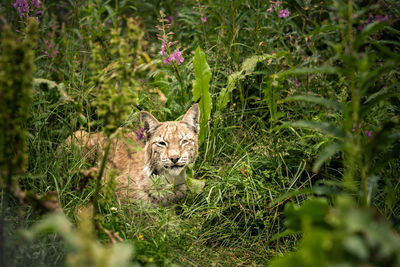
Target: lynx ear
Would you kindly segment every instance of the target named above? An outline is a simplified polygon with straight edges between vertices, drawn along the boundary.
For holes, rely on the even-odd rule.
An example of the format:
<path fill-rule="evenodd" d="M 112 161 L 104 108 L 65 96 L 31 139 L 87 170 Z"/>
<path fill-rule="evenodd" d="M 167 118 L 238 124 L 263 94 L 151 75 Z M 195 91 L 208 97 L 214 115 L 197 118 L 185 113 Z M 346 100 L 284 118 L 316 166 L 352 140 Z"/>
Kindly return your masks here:
<path fill-rule="evenodd" d="M 200 110 L 198 104 L 196 103 L 187 111 L 182 121 L 183 122 L 190 126 L 192 128 L 196 134 L 199 133 L 200 129 L 199 123 L 200 115 Z"/>
<path fill-rule="evenodd" d="M 146 140 L 149 140 L 156 130 L 160 124 L 160 123 L 153 115 L 148 112 L 144 111 L 141 111 L 140 116 L 140 120 L 144 125 L 144 132 L 146 136 Z"/>

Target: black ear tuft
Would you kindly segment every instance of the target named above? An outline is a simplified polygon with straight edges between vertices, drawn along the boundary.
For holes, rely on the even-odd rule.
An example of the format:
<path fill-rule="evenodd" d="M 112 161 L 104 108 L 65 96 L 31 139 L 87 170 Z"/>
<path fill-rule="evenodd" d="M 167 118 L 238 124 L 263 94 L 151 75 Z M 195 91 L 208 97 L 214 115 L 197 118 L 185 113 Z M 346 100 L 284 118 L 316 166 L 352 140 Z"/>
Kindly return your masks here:
<path fill-rule="evenodd" d="M 146 140 L 148 141 L 154 133 L 160 124 L 160 123 L 153 115 L 148 112 L 144 111 L 141 111 L 140 116 L 140 120 L 144 125 L 144 132 L 146 136 Z"/>
<path fill-rule="evenodd" d="M 192 127 L 195 133 L 198 134 L 200 130 L 199 122 L 200 118 L 200 110 L 198 104 L 196 103 L 187 111 L 182 121 L 191 127 Z"/>

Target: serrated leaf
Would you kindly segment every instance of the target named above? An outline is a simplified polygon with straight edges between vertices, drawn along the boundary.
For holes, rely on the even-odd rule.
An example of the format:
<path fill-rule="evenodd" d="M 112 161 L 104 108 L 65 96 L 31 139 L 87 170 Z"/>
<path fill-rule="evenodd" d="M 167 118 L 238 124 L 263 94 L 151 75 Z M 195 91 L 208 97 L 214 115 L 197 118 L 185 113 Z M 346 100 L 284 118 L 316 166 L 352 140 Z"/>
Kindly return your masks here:
<path fill-rule="evenodd" d="M 304 67 L 296 68 L 281 72 L 276 74 L 278 76 L 296 75 L 303 74 L 322 73 L 332 74 L 340 72 L 338 71 L 340 70 L 336 67 L 328 66 L 320 66 L 322 67 L 318 67 L 312 68 Z"/>
<path fill-rule="evenodd" d="M 283 100 L 284 102 L 289 101 L 302 101 L 309 102 L 326 106 L 335 108 L 341 111 L 343 111 L 343 105 L 340 103 L 336 101 L 327 99 L 326 98 L 318 97 L 310 95 L 296 95 L 298 96 L 294 96 L 286 98 Z"/>
<path fill-rule="evenodd" d="M 218 96 L 217 103 L 217 111 L 221 111 L 227 104 L 229 100 L 229 97 L 231 93 L 235 88 L 237 82 L 243 79 L 248 75 L 252 74 L 257 64 L 268 59 L 276 58 L 276 55 L 266 54 L 261 55 L 255 55 L 248 58 L 243 61 L 240 71 L 235 72 L 228 76 L 227 82 L 227 86 L 221 90 Z M 282 51 L 285 52 L 287 51 Z"/>
<path fill-rule="evenodd" d="M 327 134 L 329 134 L 338 138 L 341 139 L 345 138 L 346 134 L 346 132 L 341 128 L 337 126 L 331 124 L 327 122 L 318 122 L 301 120 L 291 123 L 288 124 L 294 127 L 305 128 L 307 128 L 317 130 Z"/>
<path fill-rule="evenodd" d="M 247 58 L 243 61 L 241 69 L 241 73 L 245 72 L 245 75 L 248 75 L 252 73 L 259 62 L 261 62 L 271 58 L 275 58 L 275 56 L 269 54 L 266 54 L 262 55 L 257 55 Z"/>
<path fill-rule="evenodd" d="M 356 49 L 365 43 L 365 39 L 372 34 L 377 31 L 378 31 L 386 26 L 386 23 L 376 22 L 369 24 L 362 30 L 360 34 L 357 35 L 354 41 L 354 46 Z"/>
<path fill-rule="evenodd" d="M 342 144 L 334 143 L 333 143 L 325 147 L 319 155 L 313 166 L 313 172 L 317 172 L 320 168 L 323 163 L 331 157 L 338 151 L 342 148 Z"/>
<path fill-rule="evenodd" d="M 196 49 L 194 58 L 193 62 L 195 78 L 193 82 L 193 90 L 192 88 L 193 100 L 196 101 L 201 95 L 201 100 L 199 104 L 201 115 L 200 124 L 200 128 L 199 141 L 202 142 L 205 138 L 206 129 L 208 120 L 210 116 L 212 105 L 212 101 L 211 96 L 209 90 L 209 85 L 211 78 L 211 71 L 209 66 L 207 63 L 205 54 L 198 45 Z"/>
<path fill-rule="evenodd" d="M 236 72 L 228 76 L 227 86 L 221 90 L 217 100 L 217 110 L 219 111 L 223 109 L 227 104 L 229 99 L 230 94 L 233 90 L 235 87 L 237 81 L 242 78 L 241 72 Z"/>

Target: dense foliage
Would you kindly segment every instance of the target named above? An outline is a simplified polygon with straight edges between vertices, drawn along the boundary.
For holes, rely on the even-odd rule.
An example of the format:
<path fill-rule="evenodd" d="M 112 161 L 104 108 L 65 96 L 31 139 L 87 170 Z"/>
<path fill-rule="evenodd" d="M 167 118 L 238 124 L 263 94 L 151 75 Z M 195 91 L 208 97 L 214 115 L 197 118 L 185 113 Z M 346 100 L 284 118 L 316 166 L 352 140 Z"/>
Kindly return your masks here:
<path fill-rule="evenodd" d="M 130 266 L 134 265 L 225 266 L 248 265 L 295 266 L 400 266 L 400 157 L 400 106 L 399 73 L 400 58 L 399 27 L 400 4 L 396 0 L 268 1 L 252 0 L 222 1 L 42 0 L 5 0 L 0 3 L 0 182 L 1 192 L 0 243 L 0 266 L 59 266 Z M 119 134 L 118 127 L 131 128 L 140 138 L 143 133 L 138 119 L 139 109 L 147 110 L 162 121 L 178 119 L 200 96 L 201 124 L 199 159 L 188 172 L 188 185 L 191 192 L 183 201 L 171 207 L 149 207 L 145 205 L 123 205 L 112 196 L 115 185 L 112 174 L 104 187 L 100 183 L 105 161 L 101 160 L 99 173 L 93 171 L 94 162 L 88 162 L 62 145 L 65 139 L 79 128 L 92 132 L 105 131 L 108 140 Z"/>

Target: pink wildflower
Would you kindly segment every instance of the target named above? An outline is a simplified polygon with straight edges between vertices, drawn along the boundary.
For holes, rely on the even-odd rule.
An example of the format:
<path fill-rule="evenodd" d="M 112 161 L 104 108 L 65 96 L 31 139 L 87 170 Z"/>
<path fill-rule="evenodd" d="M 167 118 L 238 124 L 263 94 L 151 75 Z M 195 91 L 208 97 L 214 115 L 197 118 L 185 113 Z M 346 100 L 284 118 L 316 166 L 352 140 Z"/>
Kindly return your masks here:
<path fill-rule="evenodd" d="M 180 51 L 179 52 L 179 48 L 177 48 L 174 52 L 174 53 L 168 56 L 169 57 L 163 60 L 164 64 L 168 65 L 169 64 L 173 61 L 174 61 L 179 65 L 183 63 L 184 61 L 184 59 Z"/>
<path fill-rule="evenodd" d="M 274 12 L 273 11 L 273 5 L 271 2 L 269 9 L 267 11 L 270 13 Z"/>
<path fill-rule="evenodd" d="M 178 65 L 182 64 L 184 61 L 184 59 L 180 51 L 179 52 L 179 48 L 177 48 L 174 52 L 174 58 Z"/>
<path fill-rule="evenodd" d="M 279 17 L 284 18 L 288 17 L 290 14 L 289 10 L 288 9 L 284 9 L 280 11 L 279 16 Z"/>
<path fill-rule="evenodd" d="M 293 83 L 298 87 L 302 85 L 301 82 L 299 82 L 297 77 L 296 76 L 293 80 Z"/>
<path fill-rule="evenodd" d="M 204 24 L 207 20 L 207 17 L 203 16 L 201 19 Z"/>
<path fill-rule="evenodd" d="M 162 42 L 160 54 L 162 57 L 165 53 L 165 50 L 166 46 L 164 42 Z"/>
<path fill-rule="evenodd" d="M 40 0 L 32 0 L 32 4 L 35 8 L 40 9 Z"/>

